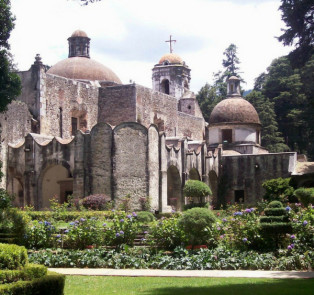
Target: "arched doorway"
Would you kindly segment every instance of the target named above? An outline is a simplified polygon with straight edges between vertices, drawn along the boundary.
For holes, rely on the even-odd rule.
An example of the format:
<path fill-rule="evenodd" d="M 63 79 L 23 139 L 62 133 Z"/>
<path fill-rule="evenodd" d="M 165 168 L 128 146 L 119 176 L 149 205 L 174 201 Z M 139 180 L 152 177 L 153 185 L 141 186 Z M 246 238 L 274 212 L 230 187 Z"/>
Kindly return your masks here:
<path fill-rule="evenodd" d="M 192 180 L 201 180 L 200 177 L 198 170 L 196 168 L 192 168 L 189 172 L 189 179 Z"/>
<path fill-rule="evenodd" d="M 217 193 L 218 195 L 218 178 L 216 172 L 213 170 L 212 169 L 209 173 L 209 185 L 211 189 L 212 193 L 212 198 L 211 202 L 214 207 L 217 203 L 218 199 Z"/>
<path fill-rule="evenodd" d="M 177 210 L 181 210 L 182 191 L 181 180 L 180 175 L 178 169 L 174 166 L 170 166 L 167 171 L 167 204 Z"/>
<path fill-rule="evenodd" d="M 168 79 L 164 79 L 161 83 L 161 92 L 169 95 L 170 94 L 170 90 L 169 81 Z"/>
<path fill-rule="evenodd" d="M 69 172 L 66 168 L 61 165 L 56 165 L 48 168 L 44 173 L 42 181 L 42 195 L 41 208 L 49 208 L 50 204 L 49 199 L 55 198 L 61 203 L 67 201 L 67 196 L 73 194 L 73 179 L 69 177 Z"/>

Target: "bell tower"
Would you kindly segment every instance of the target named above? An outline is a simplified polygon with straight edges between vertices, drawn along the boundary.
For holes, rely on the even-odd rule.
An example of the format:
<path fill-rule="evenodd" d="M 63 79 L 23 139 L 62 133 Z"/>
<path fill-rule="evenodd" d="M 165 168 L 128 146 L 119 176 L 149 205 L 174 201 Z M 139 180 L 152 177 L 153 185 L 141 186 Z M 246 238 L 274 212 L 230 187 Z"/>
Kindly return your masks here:
<path fill-rule="evenodd" d="M 189 90 L 190 86 L 190 69 L 181 58 L 181 57 L 173 53 L 172 43 L 176 42 L 176 40 L 173 40 L 171 35 L 169 40 L 164 42 L 169 42 L 170 46 L 170 52 L 162 56 L 158 64 L 156 64 L 152 70 L 152 82 L 153 90 L 161 92 L 175 97 L 179 99 L 182 97 L 185 91 Z"/>
<path fill-rule="evenodd" d="M 90 58 L 89 52 L 90 48 L 90 39 L 85 32 L 80 30 L 76 30 L 68 39 L 69 45 L 69 53 L 68 57 L 83 57 Z"/>

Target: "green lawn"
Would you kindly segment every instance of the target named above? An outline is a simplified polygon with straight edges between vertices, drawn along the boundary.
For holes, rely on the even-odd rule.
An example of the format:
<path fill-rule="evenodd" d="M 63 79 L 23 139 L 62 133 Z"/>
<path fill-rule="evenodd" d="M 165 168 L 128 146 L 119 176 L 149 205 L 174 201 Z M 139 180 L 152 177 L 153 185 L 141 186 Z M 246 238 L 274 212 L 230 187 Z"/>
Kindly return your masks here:
<path fill-rule="evenodd" d="M 308 295 L 313 294 L 314 283 L 314 279 L 259 279 L 237 278 L 181 278 L 157 277 L 153 278 L 145 277 L 107 277 L 85 276 L 67 276 L 65 290 L 65 295 L 112 295 L 110 294 L 133 295 L 139 294 L 146 295 L 194 295 L 192 294 L 201 295 L 266 295 Z"/>

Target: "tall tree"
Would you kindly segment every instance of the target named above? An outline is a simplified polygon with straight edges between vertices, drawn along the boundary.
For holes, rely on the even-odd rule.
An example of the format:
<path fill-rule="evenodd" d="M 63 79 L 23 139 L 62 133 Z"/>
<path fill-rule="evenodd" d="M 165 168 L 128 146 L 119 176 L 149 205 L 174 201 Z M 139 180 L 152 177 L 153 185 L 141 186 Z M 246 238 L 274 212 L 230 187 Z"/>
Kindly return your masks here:
<path fill-rule="evenodd" d="M 281 4 L 280 9 L 282 13 L 282 19 L 285 23 L 287 28 L 282 30 L 284 33 L 277 39 L 285 45 L 294 45 L 297 47 L 288 55 L 294 67 L 299 67 L 304 65 L 314 52 L 314 4 L 313 0 L 281 0 Z"/>
<path fill-rule="evenodd" d="M 11 56 L 9 52 L 10 46 L 8 41 L 11 32 L 14 27 L 14 21 L 15 19 L 11 12 L 11 5 L 10 0 L 0 0 L 0 112 L 3 112 L 6 108 L 7 104 L 9 103 L 20 94 L 21 86 L 20 79 L 18 75 L 14 71 L 12 60 Z"/>
<path fill-rule="evenodd" d="M 222 64 L 225 69 L 224 72 L 224 77 L 227 78 L 231 76 L 236 76 L 242 80 L 242 79 L 239 74 L 239 68 L 238 66 L 240 63 L 239 59 L 237 55 L 237 46 L 234 44 L 230 44 L 228 48 L 223 53 L 226 58 L 225 60 L 224 58 Z"/>

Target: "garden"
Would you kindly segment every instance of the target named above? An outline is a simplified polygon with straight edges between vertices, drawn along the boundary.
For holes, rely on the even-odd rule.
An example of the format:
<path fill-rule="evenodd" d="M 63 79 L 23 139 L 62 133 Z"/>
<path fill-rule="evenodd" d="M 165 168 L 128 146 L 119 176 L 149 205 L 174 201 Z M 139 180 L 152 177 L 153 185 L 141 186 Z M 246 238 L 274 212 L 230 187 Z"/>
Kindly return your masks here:
<path fill-rule="evenodd" d="M 142 198 L 141 203 L 144 211 L 136 212 L 129 212 L 130 196 L 126 196 L 119 208 L 114 209 L 106 196 L 102 195 L 87 196 L 81 202 L 71 201 L 60 205 L 55 199 L 51 199 L 51 211 L 34 211 L 32 207 L 18 208 L 11 207 L 12 198 L 3 189 L 0 193 L 0 245 L 9 252 L 1 251 L 0 263 L 2 287 L 11 282 L 44 281 L 44 285 L 56 281 L 60 287 L 64 282 L 64 276 L 48 273 L 46 267 L 113 268 L 117 269 L 130 268 L 185 270 L 309 270 L 313 270 L 314 222 L 314 210 L 312 205 L 314 197 L 314 189 L 301 188 L 294 190 L 289 184 L 289 180 L 277 179 L 262 184 L 266 190 L 265 199 L 254 206 L 246 206 L 242 204 L 226 205 L 218 210 L 212 210 L 204 203 L 193 204 L 193 208 L 180 212 L 154 214 L 150 213 L 149 198 Z M 185 196 L 191 198 L 196 195 L 199 200 L 208 193 L 208 189 L 194 181 L 188 181 L 184 189 Z M 13 243 L 18 245 L 8 245 L 3 243 Z"/>

